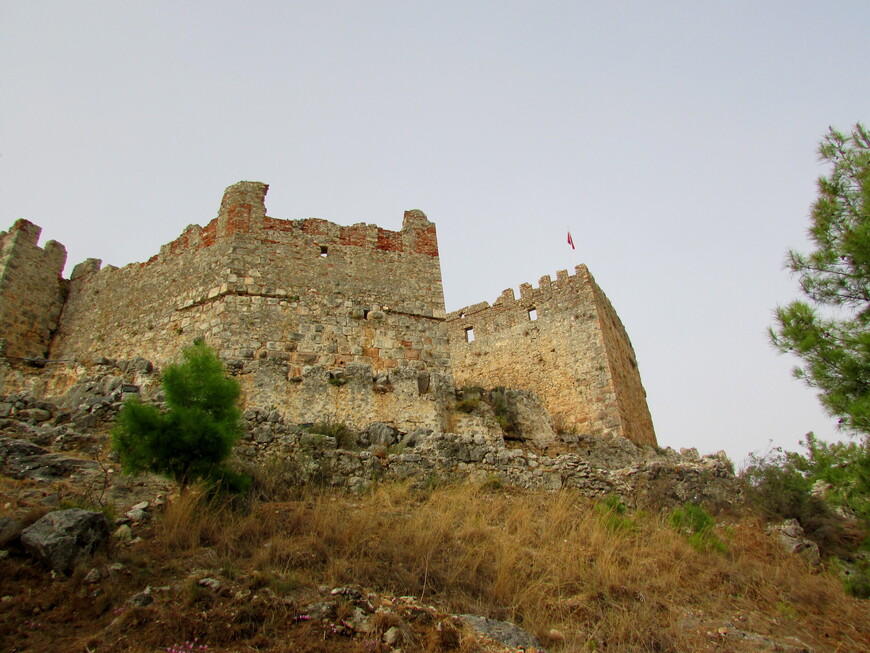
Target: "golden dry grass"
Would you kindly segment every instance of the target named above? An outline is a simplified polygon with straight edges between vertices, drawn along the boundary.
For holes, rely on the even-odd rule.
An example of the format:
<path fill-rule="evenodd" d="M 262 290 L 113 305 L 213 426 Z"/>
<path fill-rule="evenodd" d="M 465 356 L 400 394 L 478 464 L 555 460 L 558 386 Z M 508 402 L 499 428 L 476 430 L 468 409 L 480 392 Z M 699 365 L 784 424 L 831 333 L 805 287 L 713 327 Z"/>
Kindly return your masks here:
<path fill-rule="evenodd" d="M 354 584 L 396 595 L 411 595 L 452 612 L 484 615 L 519 623 L 558 650 L 676 651 L 721 650 L 707 632 L 718 627 L 739 628 L 774 637 L 794 635 L 817 650 L 870 650 L 870 618 L 865 604 L 846 595 L 833 575 L 811 571 L 799 558 L 781 552 L 752 517 L 743 517 L 717 533 L 728 542 L 728 553 L 699 552 L 668 527 L 663 516 L 642 513 L 616 518 L 570 490 L 552 494 L 486 490 L 469 484 L 419 492 L 402 485 L 384 485 L 363 496 L 314 491 L 299 501 L 258 503 L 245 514 L 207 505 L 193 492 L 169 505 L 149 550 L 180 562 L 208 547 L 231 574 L 253 575 L 283 587 Z"/>
<path fill-rule="evenodd" d="M 870 651 L 870 613 L 865 602 L 846 596 L 834 574 L 811 569 L 798 557 L 784 553 L 751 515 L 720 515 L 716 535 L 728 543 L 726 553 L 698 551 L 668 526 L 665 514 L 613 512 L 573 492 L 524 492 L 485 484 L 446 486 L 420 492 L 402 484 L 381 485 L 363 496 L 316 489 L 284 494 L 294 500 L 274 501 L 253 500 L 243 507 L 207 501 L 195 488 L 172 500 L 150 525 L 136 527 L 143 540 L 135 546 L 116 546 L 98 555 L 93 567 L 121 561 L 126 571 L 94 586 L 83 583 L 84 566 L 66 580 L 57 579 L 21 554 L 0 561 L 0 596 L 14 596 L 0 613 L 0 649 L 43 651 L 155 651 L 197 636 L 209 642 L 209 651 L 372 650 L 351 639 L 322 641 L 322 632 L 291 620 L 304 605 L 322 599 L 316 587 L 354 584 L 385 595 L 409 595 L 449 613 L 468 613 L 516 622 L 543 640 L 551 651 L 759 651 L 761 644 L 730 638 L 738 629 L 781 640 L 793 635 L 815 651 Z M 449 630 L 435 630 L 435 623 L 410 626 L 404 651 L 481 650 Z M 167 587 L 155 607 L 129 608 L 129 595 L 148 586 Z M 233 589 L 221 594 L 206 592 L 195 581 L 207 572 Z M 381 631 L 394 624 L 384 615 L 375 624 Z M 271 589 L 271 600 L 259 588 Z"/>

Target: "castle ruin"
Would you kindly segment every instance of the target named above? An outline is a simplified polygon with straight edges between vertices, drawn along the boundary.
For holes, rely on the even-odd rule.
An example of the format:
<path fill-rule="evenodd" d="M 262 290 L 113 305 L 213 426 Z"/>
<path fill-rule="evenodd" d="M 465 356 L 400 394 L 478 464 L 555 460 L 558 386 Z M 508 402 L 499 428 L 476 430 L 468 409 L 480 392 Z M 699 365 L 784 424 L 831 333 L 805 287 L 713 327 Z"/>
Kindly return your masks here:
<path fill-rule="evenodd" d="M 639 444 L 657 443 L 633 349 L 615 310 L 584 266 L 540 279 L 538 287 L 522 284 L 519 299 L 508 289 L 491 306 L 485 302 L 446 314 L 435 226 L 421 211 L 406 211 L 401 231 L 390 231 L 365 223 L 344 227 L 320 219 L 282 220 L 265 215 L 266 183 L 241 182 L 226 189 L 217 217 L 204 227 L 191 226 L 150 260 L 117 268 L 91 258 L 75 267 L 68 281 L 61 276 L 67 252 L 54 240 L 39 248 L 40 227 L 21 219 L 0 235 L 0 336 L 7 365 L 44 365 L 46 374 L 100 357 L 123 358 L 145 357 L 161 366 L 176 359 L 181 349 L 200 337 L 217 350 L 230 372 L 241 381 L 246 407 L 278 409 L 285 419 L 301 423 L 333 419 L 360 427 L 374 421 L 388 422 L 405 431 L 416 428 L 449 429 L 457 388 L 502 386 L 533 392 L 552 417 L 557 429 L 598 436 L 624 436 Z"/>

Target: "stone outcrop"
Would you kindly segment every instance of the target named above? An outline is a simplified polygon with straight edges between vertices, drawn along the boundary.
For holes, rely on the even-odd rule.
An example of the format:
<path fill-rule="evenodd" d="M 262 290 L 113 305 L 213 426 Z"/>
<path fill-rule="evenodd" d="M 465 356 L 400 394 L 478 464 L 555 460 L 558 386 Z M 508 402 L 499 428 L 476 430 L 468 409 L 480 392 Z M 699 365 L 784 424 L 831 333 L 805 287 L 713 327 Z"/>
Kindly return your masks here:
<path fill-rule="evenodd" d="M 49 513 L 21 532 L 21 541 L 26 550 L 47 564 L 54 570 L 65 573 L 71 571 L 75 564 L 88 558 L 109 536 L 109 526 L 103 513 L 74 509 L 69 509 Z"/>
<path fill-rule="evenodd" d="M 817 544 L 805 537 L 804 530 L 796 519 L 787 519 L 782 524 L 769 525 L 766 531 L 774 536 L 785 551 L 794 554 L 798 554 L 806 560 L 810 565 L 817 566 L 821 564 L 821 558 L 819 548 Z"/>
<path fill-rule="evenodd" d="M 460 619 L 475 631 L 490 638 L 511 649 L 528 650 L 532 649 L 543 652 L 545 651 L 543 645 L 532 635 L 523 629 L 511 623 L 473 615 L 459 615 Z"/>

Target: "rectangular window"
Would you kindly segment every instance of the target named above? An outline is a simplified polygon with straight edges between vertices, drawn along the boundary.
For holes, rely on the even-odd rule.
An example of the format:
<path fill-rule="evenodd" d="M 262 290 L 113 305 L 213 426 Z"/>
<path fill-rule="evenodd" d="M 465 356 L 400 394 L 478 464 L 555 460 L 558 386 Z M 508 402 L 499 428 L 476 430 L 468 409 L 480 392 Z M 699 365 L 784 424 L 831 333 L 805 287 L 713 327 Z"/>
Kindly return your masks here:
<path fill-rule="evenodd" d="M 465 330 L 466 341 L 468 342 L 472 342 L 475 340 L 475 336 L 473 327 L 466 327 Z"/>
<path fill-rule="evenodd" d="M 534 321 L 537 320 L 537 312 L 535 308 L 532 308 L 528 310 L 528 314 L 530 321 Z"/>
<path fill-rule="evenodd" d="M 326 246 L 320 246 L 320 252 L 319 256 L 322 257 L 327 257 L 328 255 L 328 247 Z"/>

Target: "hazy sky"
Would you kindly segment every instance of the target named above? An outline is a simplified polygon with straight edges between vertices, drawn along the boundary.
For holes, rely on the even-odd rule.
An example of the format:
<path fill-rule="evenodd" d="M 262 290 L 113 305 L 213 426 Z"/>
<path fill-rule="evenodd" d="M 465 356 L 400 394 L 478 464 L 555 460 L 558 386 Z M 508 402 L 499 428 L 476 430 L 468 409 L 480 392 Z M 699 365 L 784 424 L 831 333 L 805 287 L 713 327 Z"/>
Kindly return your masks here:
<path fill-rule="evenodd" d="M 0 2 L 0 230 L 25 217 L 69 249 L 68 268 L 90 256 L 118 266 L 147 259 L 191 223 L 204 225 L 216 215 L 224 187 L 243 179 L 270 183 L 268 215 L 285 219 L 319 217 L 343 224 L 367 222 L 398 230 L 404 209 L 420 208 L 437 224 L 447 310 L 497 298 L 502 290 L 584 262 L 617 308 L 634 345 L 660 445 L 725 451 L 737 462 L 770 442 L 793 449 L 808 430 L 829 438 L 837 434 L 811 391 L 789 376 L 793 361 L 774 352 L 765 338 L 773 307 L 796 297 L 797 284 L 781 267 L 788 248 L 807 249 L 805 234 L 820 166 L 815 149 L 830 124 L 843 130 L 870 117 L 870 88 L 864 71 L 870 58 L 869 2 L 483 2 L 123 2 Z M 565 242 L 570 228 L 577 253 Z"/>

